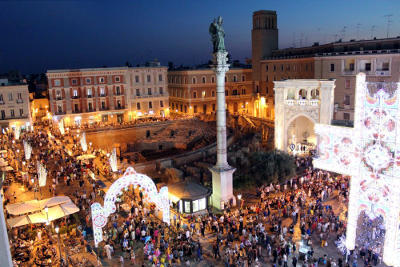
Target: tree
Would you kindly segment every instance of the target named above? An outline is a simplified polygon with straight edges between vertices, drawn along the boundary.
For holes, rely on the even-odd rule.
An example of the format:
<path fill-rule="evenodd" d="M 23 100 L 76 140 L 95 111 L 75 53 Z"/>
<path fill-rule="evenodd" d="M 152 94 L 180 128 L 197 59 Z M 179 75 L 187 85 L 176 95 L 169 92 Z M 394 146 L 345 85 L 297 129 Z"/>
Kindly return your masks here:
<path fill-rule="evenodd" d="M 169 61 L 168 64 L 168 70 L 173 70 L 174 68 L 174 63 L 171 61 Z"/>
<path fill-rule="evenodd" d="M 125 65 L 128 67 L 132 67 L 132 64 L 128 61 L 126 61 Z"/>

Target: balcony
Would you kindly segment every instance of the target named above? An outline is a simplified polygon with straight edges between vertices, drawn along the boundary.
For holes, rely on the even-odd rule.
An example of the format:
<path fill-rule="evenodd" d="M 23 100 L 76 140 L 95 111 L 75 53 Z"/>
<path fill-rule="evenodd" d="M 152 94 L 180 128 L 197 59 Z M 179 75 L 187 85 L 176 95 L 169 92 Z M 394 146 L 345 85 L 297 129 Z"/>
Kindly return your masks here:
<path fill-rule="evenodd" d="M 295 100 L 293 99 L 287 99 L 286 101 L 286 105 L 293 106 L 295 104 Z"/>
<path fill-rule="evenodd" d="M 94 96 L 92 95 L 87 95 L 87 98 L 92 98 Z"/>
<path fill-rule="evenodd" d="M 2 99 L 0 102 L 0 105 L 4 105 L 5 103 Z"/>
<path fill-rule="evenodd" d="M 117 92 L 116 91 L 115 96 L 121 96 L 122 95 L 121 92 Z"/>
<path fill-rule="evenodd" d="M 23 103 L 23 99 L 17 99 L 17 101 L 16 101 L 18 104 Z"/>
<path fill-rule="evenodd" d="M 74 99 L 78 99 L 80 97 L 78 96 L 73 96 L 70 98 Z"/>
<path fill-rule="evenodd" d="M 59 96 L 54 99 L 58 101 L 60 100 L 62 100 L 64 99 L 60 96 Z M 19 98 L 18 100 L 17 98 L 17 104 L 18 102 Z M 21 101 L 23 100 L 21 99 L 20 99 Z"/>
<path fill-rule="evenodd" d="M 318 106 L 320 104 L 320 100 L 318 99 L 311 99 L 309 102 L 311 106 Z"/>
<path fill-rule="evenodd" d="M 81 113 L 82 112 L 78 109 L 74 110 L 73 109 L 72 113 L 77 114 L 77 113 Z"/>
<path fill-rule="evenodd" d="M 377 69 L 375 72 L 375 75 L 378 76 L 388 76 L 392 75 L 390 74 L 390 70 L 386 70 L 385 68 L 385 70 L 381 70 Z"/>
<path fill-rule="evenodd" d="M 117 110 L 125 109 L 125 107 L 123 106 L 118 106 L 114 108 Z"/>
<path fill-rule="evenodd" d="M 99 97 L 106 97 L 106 94 L 100 94 Z"/>
<path fill-rule="evenodd" d="M 4 117 L 0 117 L 0 120 L 4 120 L 15 119 L 28 119 L 28 116 L 26 115 L 22 115 L 20 116 L 16 116 Z"/>
<path fill-rule="evenodd" d="M 355 70 L 353 69 L 344 69 L 342 73 L 344 75 L 355 75 Z"/>
<path fill-rule="evenodd" d="M 102 111 L 106 111 L 110 109 L 107 107 L 102 108 L 104 107 L 102 107 L 98 110 Z"/>
<path fill-rule="evenodd" d="M 301 106 L 304 106 L 308 104 L 308 100 L 306 99 L 299 99 L 298 101 L 297 99 L 297 104 Z"/>
<path fill-rule="evenodd" d="M 92 112 L 96 111 L 92 108 L 89 108 L 89 110 L 88 108 L 86 112 Z"/>
<path fill-rule="evenodd" d="M 59 111 L 55 112 L 55 115 L 64 115 L 67 113 L 64 111 Z"/>

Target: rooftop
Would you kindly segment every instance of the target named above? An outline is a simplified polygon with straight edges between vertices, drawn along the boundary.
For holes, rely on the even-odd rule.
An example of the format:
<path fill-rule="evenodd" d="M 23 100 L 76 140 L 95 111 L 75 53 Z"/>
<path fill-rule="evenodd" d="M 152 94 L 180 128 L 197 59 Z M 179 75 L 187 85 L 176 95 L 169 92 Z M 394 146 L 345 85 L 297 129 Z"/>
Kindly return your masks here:
<path fill-rule="evenodd" d="M 175 196 L 180 199 L 190 199 L 195 200 L 207 196 L 211 193 L 209 189 L 199 184 L 192 182 L 187 181 L 183 181 L 170 185 L 168 185 L 168 189 L 169 193 Z"/>

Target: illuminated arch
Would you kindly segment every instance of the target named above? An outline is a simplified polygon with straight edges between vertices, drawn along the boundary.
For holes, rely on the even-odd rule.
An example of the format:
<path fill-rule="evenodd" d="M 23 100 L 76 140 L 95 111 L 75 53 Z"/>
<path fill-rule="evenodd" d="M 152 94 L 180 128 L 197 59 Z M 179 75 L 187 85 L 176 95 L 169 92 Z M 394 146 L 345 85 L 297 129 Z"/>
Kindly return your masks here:
<path fill-rule="evenodd" d="M 102 241 L 102 228 L 106 225 L 108 216 L 116 211 L 115 201 L 117 200 L 118 196 L 122 195 L 123 189 L 127 189 L 130 185 L 143 187 L 144 196 L 149 202 L 153 202 L 156 206 L 156 208 L 162 211 L 163 217 L 163 222 L 170 224 L 170 215 L 168 195 L 168 188 L 165 186 L 160 189 L 160 192 L 157 192 L 157 189 L 152 179 L 144 174 L 137 173 L 132 167 L 128 167 L 123 176 L 117 180 L 111 185 L 106 194 L 104 200 L 104 207 L 102 207 L 100 203 L 95 203 L 91 205 L 91 210 L 95 245 L 97 248 L 97 244 Z"/>

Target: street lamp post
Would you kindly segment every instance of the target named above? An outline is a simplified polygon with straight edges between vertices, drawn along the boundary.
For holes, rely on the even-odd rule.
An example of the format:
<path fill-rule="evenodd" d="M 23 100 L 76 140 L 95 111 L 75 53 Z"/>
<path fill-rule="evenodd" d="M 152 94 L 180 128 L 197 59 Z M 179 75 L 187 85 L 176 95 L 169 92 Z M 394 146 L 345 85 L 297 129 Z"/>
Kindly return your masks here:
<path fill-rule="evenodd" d="M 34 199 L 36 199 L 36 193 L 35 182 L 34 184 L 35 181 L 33 177 L 31 180 L 33 188 L 34 195 Z"/>
<path fill-rule="evenodd" d="M 55 228 L 56 235 L 57 233 L 58 243 L 59 254 L 60 262 L 60 267 L 61 265 L 62 260 L 61 247 L 60 236 L 59 232 L 59 228 L 57 225 Z"/>
<path fill-rule="evenodd" d="M 240 194 L 237 195 L 238 200 L 239 204 L 238 202 L 239 208 L 239 214 L 241 211 L 241 201 L 242 195 Z"/>

